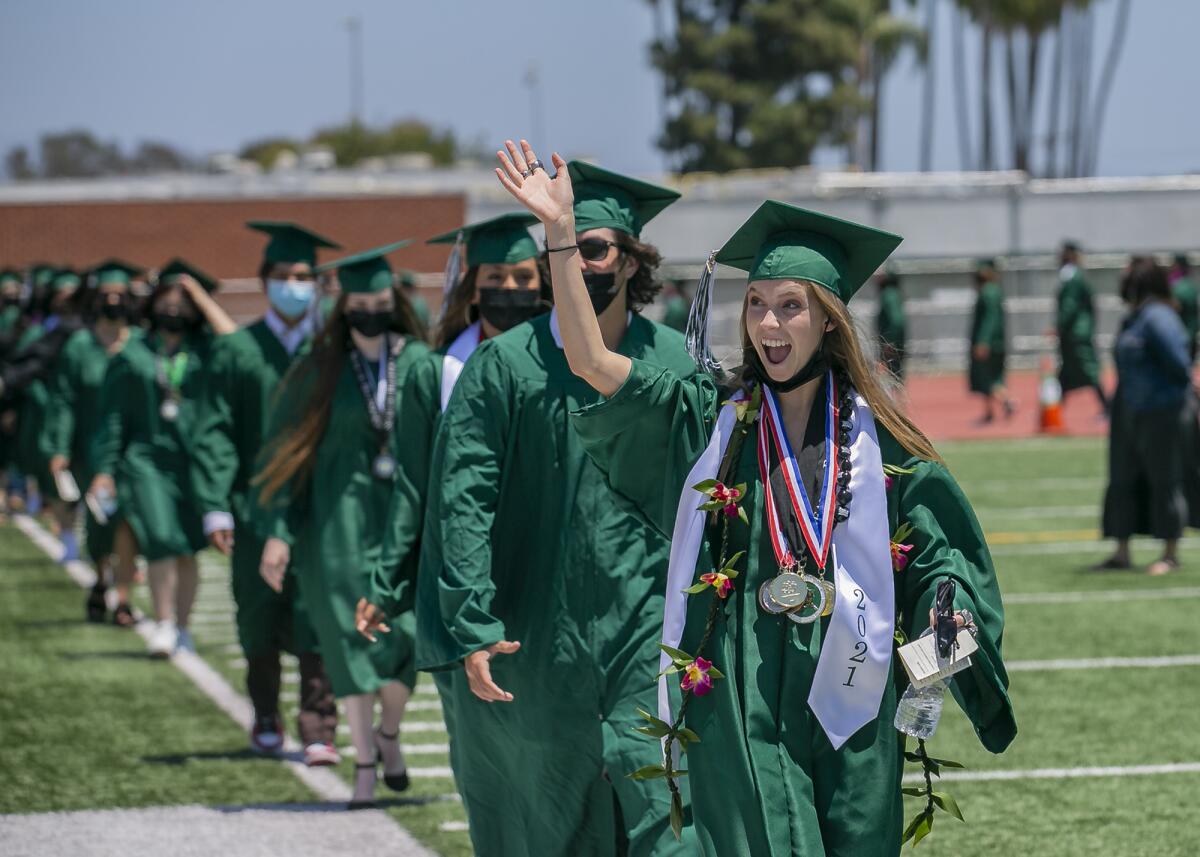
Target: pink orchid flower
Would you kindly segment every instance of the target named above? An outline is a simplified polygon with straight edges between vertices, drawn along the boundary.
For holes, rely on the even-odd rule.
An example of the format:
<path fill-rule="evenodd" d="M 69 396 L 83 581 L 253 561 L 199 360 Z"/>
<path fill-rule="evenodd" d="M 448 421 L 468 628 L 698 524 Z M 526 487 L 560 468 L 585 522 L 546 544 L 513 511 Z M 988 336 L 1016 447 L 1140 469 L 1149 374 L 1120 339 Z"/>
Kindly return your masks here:
<path fill-rule="evenodd" d="M 894 570 L 897 572 L 903 571 L 906 567 L 909 560 L 907 555 L 913 548 L 913 544 L 902 544 L 895 542 L 891 542 L 891 553 Z"/>
<path fill-rule="evenodd" d="M 723 483 L 717 482 L 715 486 L 711 489 L 711 496 L 713 500 L 724 503 L 723 511 L 727 516 L 732 517 L 737 515 L 737 503 L 741 498 L 741 492 L 738 488 L 725 486 Z"/>
<path fill-rule="evenodd" d="M 692 690 L 696 696 L 704 696 L 712 689 L 713 681 L 709 673 L 712 666 L 711 662 L 701 657 L 698 657 L 684 668 L 684 676 L 681 682 L 681 688 L 685 691 Z"/>

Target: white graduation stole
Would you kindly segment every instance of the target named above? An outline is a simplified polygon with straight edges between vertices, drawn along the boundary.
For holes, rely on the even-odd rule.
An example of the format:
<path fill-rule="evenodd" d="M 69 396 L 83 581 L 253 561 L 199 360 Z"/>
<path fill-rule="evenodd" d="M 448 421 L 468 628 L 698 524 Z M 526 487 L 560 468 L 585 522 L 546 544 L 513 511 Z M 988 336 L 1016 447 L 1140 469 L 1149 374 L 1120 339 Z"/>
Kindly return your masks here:
<path fill-rule="evenodd" d="M 855 392 L 850 443 L 852 497 L 848 519 L 834 528 L 831 556 L 837 599 L 822 646 L 808 702 L 835 750 L 877 715 L 889 672 L 894 628 L 894 582 L 882 461 L 874 421 L 868 403 Z M 707 479 L 715 479 L 737 421 L 733 404 L 724 405 L 709 444 L 685 480 L 677 509 L 666 585 L 662 644 L 677 649 L 682 638 L 689 596 L 682 591 L 694 583 L 707 513 L 697 510 L 701 499 L 692 486 Z M 668 723 L 673 723 L 667 675 L 658 680 L 658 717 Z M 672 659 L 664 653 L 660 659 L 660 669 L 669 668 Z"/>
<path fill-rule="evenodd" d="M 476 321 L 465 329 L 451 344 L 443 358 L 440 398 L 441 410 L 444 412 L 465 363 L 480 343 L 480 322 Z"/>

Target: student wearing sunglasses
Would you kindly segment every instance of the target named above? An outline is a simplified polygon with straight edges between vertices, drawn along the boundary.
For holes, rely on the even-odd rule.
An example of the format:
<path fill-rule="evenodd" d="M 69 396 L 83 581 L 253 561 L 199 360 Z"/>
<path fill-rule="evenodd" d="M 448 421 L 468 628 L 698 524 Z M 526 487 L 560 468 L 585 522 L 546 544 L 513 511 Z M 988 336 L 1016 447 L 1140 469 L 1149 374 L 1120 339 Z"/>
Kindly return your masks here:
<path fill-rule="evenodd" d="M 567 365 L 553 311 L 480 344 L 462 370 L 435 441 L 429 497 L 419 580 L 433 584 L 433 598 L 417 598 L 417 629 L 437 628 L 438 634 L 417 633 L 417 668 L 453 671 L 453 757 L 477 855 L 615 854 L 621 846 L 631 855 L 695 854 L 694 841 L 676 842 L 668 824 L 669 800 L 658 787 L 623 776 L 644 746 L 636 708 L 653 706 L 668 540 L 650 528 L 629 501 L 611 491 L 569 427 L 568 414 L 599 398 Z M 571 245 L 579 245 L 579 266 L 609 348 L 685 375 L 694 371 L 679 333 L 644 319 L 638 311 L 657 294 L 658 252 L 639 238 L 644 224 L 677 199 L 677 192 L 575 161 L 569 166 L 578 188 Z M 565 251 L 559 243 L 549 245 L 550 258 Z"/>

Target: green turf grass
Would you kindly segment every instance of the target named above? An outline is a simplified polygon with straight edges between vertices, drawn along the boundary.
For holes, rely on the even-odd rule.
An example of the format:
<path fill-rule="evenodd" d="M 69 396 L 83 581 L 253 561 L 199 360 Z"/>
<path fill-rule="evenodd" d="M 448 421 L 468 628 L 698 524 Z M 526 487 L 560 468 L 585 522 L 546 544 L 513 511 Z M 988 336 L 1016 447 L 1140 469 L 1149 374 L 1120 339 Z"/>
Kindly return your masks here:
<path fill-rule="evenodd" d="M 171 665 L 146 658 L 144 642 L 136 634 L 107 625 L 89 625 L 82 622 L 84 592 L 18 531 L 7 525 L 0 527 L 0 723 L 5 748 L 0 757 L 0 813 L 185 804 L 223 804 L 311 801 L 314 796 L 278 762 L 254 757 L 247 751 L 245 734 Z"/>

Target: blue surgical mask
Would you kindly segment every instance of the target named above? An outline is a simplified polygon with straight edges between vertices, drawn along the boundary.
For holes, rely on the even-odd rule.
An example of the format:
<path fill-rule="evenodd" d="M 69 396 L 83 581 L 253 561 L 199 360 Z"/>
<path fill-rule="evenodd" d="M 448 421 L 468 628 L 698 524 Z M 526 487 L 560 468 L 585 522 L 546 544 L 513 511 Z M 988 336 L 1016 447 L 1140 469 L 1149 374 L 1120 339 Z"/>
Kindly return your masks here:
<path fill-rule="evenodd" d="M 267 284 L 267 293 L 270 304 L 279 314 L 289 318 L 295 318 L 304 315 L 313 299 L 315 287 L 313 283 L 305 281 L 268 279 Z"/>

